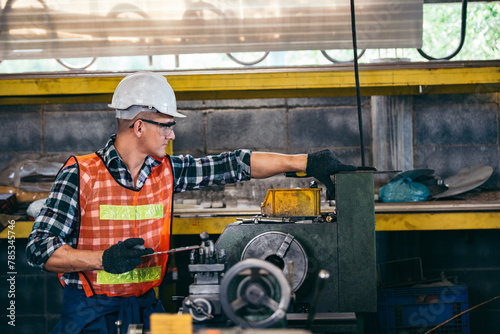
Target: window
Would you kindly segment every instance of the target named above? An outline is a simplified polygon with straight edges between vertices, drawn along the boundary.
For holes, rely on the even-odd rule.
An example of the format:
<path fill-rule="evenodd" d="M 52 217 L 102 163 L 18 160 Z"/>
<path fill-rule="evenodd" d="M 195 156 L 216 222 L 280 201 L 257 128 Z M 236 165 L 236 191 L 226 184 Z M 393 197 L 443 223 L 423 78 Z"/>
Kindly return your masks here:
<path fill-rule="evenodd" d="M 2 9 L 0 20 L 0 73 L 59 71 L 67 69 L 82 69 L 104 71 L 120 71 L 144 69 L 210 69 L 252 65 L 267 66 L 289 66 L 322 65 L 352 60 L 352 48 L 349 0 L 313 0 L 146 0 L 130 2 L 123 0 L 0 0 Z M 415 50 L 419 48 L 436 57 L 445 56 L 449 50 L 457 47 L 460 36 L 460 3 L 428 4 L 422 7 L 422 0 L 356 0 L 356 23 L 360 62 L 401 59 L 413 61 L 425 60 Z M 498 20 L 499 14 L 499 3 L 469 3 L 466 45 L 456 60 L 496 59 L 500 48 Z"/>

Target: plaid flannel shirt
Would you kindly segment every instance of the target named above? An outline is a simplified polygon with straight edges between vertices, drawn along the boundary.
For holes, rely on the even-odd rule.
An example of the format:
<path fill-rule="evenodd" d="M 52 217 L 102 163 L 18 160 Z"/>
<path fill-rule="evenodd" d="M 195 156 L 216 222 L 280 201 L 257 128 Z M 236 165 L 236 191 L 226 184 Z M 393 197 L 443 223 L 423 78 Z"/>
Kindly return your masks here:
<path fill-rule="evenodd" d="M 75 249 L 78 241 L 79 219 L 78 186 L 78 167 L 73 164 L 62 169 L 55 181 L 45 204 L 35 222 L 27 243 L 26 254 L 29 265 L 43 270 L 46 262 L 55 250 L 66 243 Z M 226 152 L 219 155 L 196 158 L 189 155 L 171 156 L 174 179 L 174 193 L 195 190 L 214 185 L 224 185 L 250 179 L 250 162 L 251 150 L 238 150 L 233 152 Z M 104 148 L 96 152 L 103 160 L 112 176 L 123 185 L 129 187 L 134 187 L 132 176 L 125 164 L 119 156 L 113 144 L 116 136 L 112 135 Z M 153 167 L 159 165 L 160 161 L 148 156 L 141 169 L 135 188 L 141 189 L 151 172 Z M 65 283 L 75 287 L 83 288 L 77 273 L 66 273 L 62 278 Z"/>

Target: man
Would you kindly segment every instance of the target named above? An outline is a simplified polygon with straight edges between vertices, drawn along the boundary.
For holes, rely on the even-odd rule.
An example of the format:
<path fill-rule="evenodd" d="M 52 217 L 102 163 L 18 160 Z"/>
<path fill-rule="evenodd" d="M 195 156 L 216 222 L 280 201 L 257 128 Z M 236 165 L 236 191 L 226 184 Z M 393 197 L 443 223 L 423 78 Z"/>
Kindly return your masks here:
<path fill-rule="evenodd" d="M 330 175 L 341 170 L 356 170 L 354 166 L 344 165 L 327 150 L 309 154 L 289 155 L 242 150 L 196 159 L 191 156 L 165 156 L 165 149 L 169 141 L 175 139 L 173 128 L 176 118 L 186 117 L 177 112 L 175 95 L 164 76 L 150 72 L 138 72 L 125 77 L 116 88 L 110 107 L 115 109 L 118 122 L 117 134 L 110 137 L 105 147 L 92 154 L 70 158 L 58 175 L 48 198 L 33 227 L 26 250 L 28 262 L 34 267 L 59 273 L 59 279 L 64 287 L 61 319 L 53 333 L 77 333 L 82 332 L 105 333 L 115 332 L 115 320 L 121 320 L 125 332 L 130 323 L 144 323 L 148 327 L 150 313 L 164 311 L 153 290 L 163 279 L 167 264 L 167 255 L 152 253 L 169 250 L 173 193 L 198 189 L 216 184 L 221 185 L 257 178 L 265 178 L 283 172 L 305 172 L 332 187 Z"/>

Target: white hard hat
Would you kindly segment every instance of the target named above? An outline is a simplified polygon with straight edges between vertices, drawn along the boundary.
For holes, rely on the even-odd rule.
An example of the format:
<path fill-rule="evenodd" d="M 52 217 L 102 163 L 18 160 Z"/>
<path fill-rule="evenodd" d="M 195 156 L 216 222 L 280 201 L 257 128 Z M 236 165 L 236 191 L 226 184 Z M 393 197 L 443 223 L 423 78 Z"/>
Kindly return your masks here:
<path fill-rule="evenodd" d="M 116 118 L 127 119 L 132 119 L 140 112 L 145 111 L 158 112 L 175 117 L 186 117 L 177 112 L 176 101 L 174 91 L 167 81 L 165 77 L 157 73 L 146 71 L 140 71 L 135 73 L 127 75 L 118 85 L 113 95 L 112 102 L 108 107 L 116 109 Z"/>

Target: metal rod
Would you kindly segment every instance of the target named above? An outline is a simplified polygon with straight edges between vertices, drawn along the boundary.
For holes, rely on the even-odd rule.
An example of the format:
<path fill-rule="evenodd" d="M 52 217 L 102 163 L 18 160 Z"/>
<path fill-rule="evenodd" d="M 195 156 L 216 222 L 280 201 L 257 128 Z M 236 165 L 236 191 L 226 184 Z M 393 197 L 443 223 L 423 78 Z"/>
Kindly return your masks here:
<path fill-rule="evenodd" d="M 356 32 L 355 13 L 355 9 L 354 0 L 350 0 L 351 14 L 351 18 L 352 38 L 353 42 L 354 62 L 355 81 L 356 89 L 357 106 L 360 141 L 361 157 L 361 166 L 365 168 L 364 140 L 363 137 L 363 126 L 362 119 L 361 102 L 360 93 L 359 72 L 357 52 L 357 41 Z"/>
<path fill-rule="evenodd" d="M 200 249 L 202 247 L 200 246 L 185 246 L 187 247 L 182 247 L 173 249 L 166 251 L 162 251 L 156 252 L 149 254 L 143 255 L 140 257 L 143 257 L 161 254 L 167 254 L 185 251 L 190 250 Z"/>
<path fill-rule="evenodd" d="M 327 281 L 330 277 L 329 272 L 323 269 L 319 271 L 314 292 L 313 300 L 311 306 L 305 327 L 308 331 L 311 329 L 318 305 L 322 295 L 322 292 L 325 286 Z"/>
<path fill-rule="evenodd" d="M 116 320 L 115 323 L 117 332 L 115 333 L 120 334 L 121 334 L 122 321 L 120 320 Z"/>

